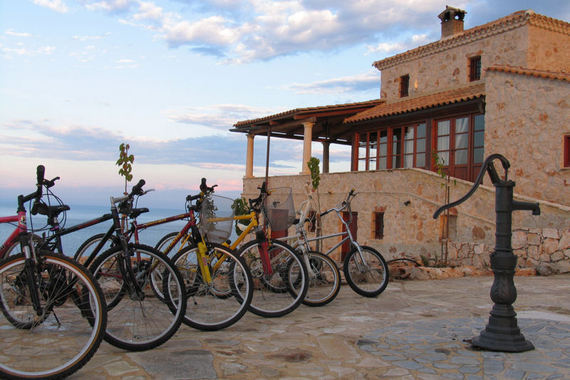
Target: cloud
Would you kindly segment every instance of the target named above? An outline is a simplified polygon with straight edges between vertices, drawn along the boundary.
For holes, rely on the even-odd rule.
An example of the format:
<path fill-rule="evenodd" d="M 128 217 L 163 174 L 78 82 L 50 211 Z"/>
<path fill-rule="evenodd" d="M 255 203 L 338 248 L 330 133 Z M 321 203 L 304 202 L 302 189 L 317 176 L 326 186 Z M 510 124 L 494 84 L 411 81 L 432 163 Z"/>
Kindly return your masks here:
<path fill-rule="evenodd" d="M 131 7 L 136 1 L 130 0 L 116 0 L 100 1 L 84 0 L 85 5 L 87 9 L 92 10 L 99 11 L 103 11 L 111 13 L 115 13 L 124 12 L 128 11 Z"/>
<path fill-rule="evenodd" d="M 378 72 L 371 72 L 373 71 L 363 74 L 332 79 L 310 83 L 292 84 L 286 88 L 300 94 L 317 94 L 328 93 L 337 94 L 341 92 L 365 91 L 379 88 L 379 77 Z"/>
<path fill-rule="evenodd" d="M 0 51 L 5 58 L 10 59 L 16 56 L 28 56 L 30 57 L 44 55 L 50 55 L 54 53 L 56 49 L 54 46 L 46 46 L 36 47 L 32 48 L 26 47 L 22 44 L 17 44 L 16 47 L 0 46 Z"/>
<path fill-rule="evenodd" d="M 68 8 L 62 0 L 34 0 L 34 4 L 51 9 L 52 10 L 60 13 L 64 13 L 68 12 Z"/>
<path fill-rule="evenodd" d="M 217 173 L 226 172 L 239 179 L 245 170 L 246 137 L 242 134 L 229 133 L 200 137 L 161 141 L 155 139 L 126 136 L 101 128 L 89 126 L 58 126 L 49 121 L 19 120 L 0 126 L 0 150 L 3 156 L 12 157 L 17 160 L 68 161 L 79 167 L 95 162 L 114 163 L 118 157 L 118 146 L 124 142 L 129 142 L 137 164 L 163 166 L 169 172 L 178 165 L 191 167 L 204 173 Z M 302 156 L 302 141 L 282 139 L 272 139 L 270 151 L 271 171 L 275 174 L 296 174 L 300 171 Z M 254 167 L 257 172 L 264 172 L 266 160 L 266 137 L 256 137 L 254 145 Z M 236 106 L 225 106 L 228 110 Z"/>
<path fill-rule="evenodd" d="M 223 131 L 227 131 L 239 120 L 247 120 L 259 117 L 260 114 L 271 114 L 281 112 L 273 109 L 254 107 L 244 105 L 223 104 L 207 107 L 188 107 L 183 110 L 169 111 L 167 113 L 168 118 L 173 121 L 184 124 L 207 127 Z"/>
<path fill-rule="evenodd" d="M 108 32 L 102 35 L 74 35 L 72 38 L 75 40 L 82 42 L 98 40 L 104 39 L 112 34 Z"/>
<path fill-rule="evenodd" d="M 5 31 L 5 33 L 6 35 L 14 37 L 31 37 L 32 35 L 33 34 L 22 32 L 17 32 L 12 29 L 9 29 Z"/>
<path fill-rule="evenodd" d="M 150 31 L 173 48 L 186 47 L 192 51 L 222 58 L 224 62 L 244 63 L 309 52 L 326 52 L 340 50 L 347 46 L 364 45 L 369 46 L 369 51 L 390 54 L 403 51 L 439 37 L 439 24 L 436 17 L 445 5 L 441 0 L 363 0 L 357 1 L 335 0 L 182 0 L 167 2 L 159 2 L 155 0 L 79 0 L 87 9 L 122 15 L 118 22 Z M 533 5 L 531 0 L 504 1 L 498 6 L 490 5 L 488 0 L 457 0 L 454 6 L 466 9 L 470 15 L 466 20 L 466 26 L 479 24 L 505 15 L 515 10 L 530 8 L 557 17 L 560 13 L 567 18 L 569 5 L 560 6 L 559 2 L 548 0 Z M 36 4 L 61 11 L 68 10 L 62 0 L 35 0 Z"/>
<path fill-rule="evenodd" d="M 178 1 L 185 5 L 177 8 L 170 3 L 159 3 L 155 1 L 116 0 L 112 1 L 84 1 L 87 9 L 122 13 L 121 23 L 150 30 L 174 48 L 185 46 L 196 52 L 223 57 L 230 62 L 245 62 L 268 59 L 310 51 L 331 51 L 340 49 L 344 46 L 359 44 L 371 44 L 380 38 L 417 25 L 417 30 L 425 31 L 427 21 L 436 29 L 436 23 L 432 20 L 442 6 L 439 0 L 411 0 L 404 2 L 393 0 L 344 1 L 300 0 L 277 1 L 267 0 L 250 0 L 232 1 L 226 0 Z M 389 45 L 383 45 L 381 41 L 375 49 L 390 49 Z"/>

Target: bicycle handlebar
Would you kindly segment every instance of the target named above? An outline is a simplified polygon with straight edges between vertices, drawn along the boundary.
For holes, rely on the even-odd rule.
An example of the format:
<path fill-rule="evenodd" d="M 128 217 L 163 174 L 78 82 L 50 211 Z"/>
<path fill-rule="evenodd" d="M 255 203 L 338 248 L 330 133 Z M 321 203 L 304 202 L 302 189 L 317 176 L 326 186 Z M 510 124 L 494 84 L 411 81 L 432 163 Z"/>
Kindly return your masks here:
<path fill-rule="evenodd" d="M 260 205 L 263 200 L 264 196 L 268 195 L 267 194 L 266 183 L 267 182 L 263 181 L 261 187 L 258 187 L 258 190 L 260 190 L 260 194 L 257 198 L 251 199 L 249 199 L 249 203 L 250 209 L 255 210 L 257 210 L 256 211 L 260 209 Z"/>
<path fill-rule="evenodd" d="M 25 211 L 24 204 L 25 203 L 34 199 L 39 200 L 42 195 L 42 186 L 44 179 L 45 171 L 45 167 L 42 165 L 38 165 L 36 171 L 37 181 L 37 185 L 36 183 L 37 188 L 34 192 L 27 195 L 18 195 L 18 212 Z"/>
<path fill-rule="evenodd" d="M 320 214 L 321 217 L 324 216 L 333 211 L 340 211 L 344 209 L 348 206 L 349 206 L 352 200 L 358 193 L 355 193 L 355 189 L 351 189 L 348 194 L 346 199 L 341 202 L 337 207 L 332 208 Z"/>
<path fill-rule="evenodd" d="M 216 184 L 210 187 L 208 185 L 207 187 L 206 180 L 207 182 L 206 178 L 202 178 L 201 180 L 200 189 L 202 193 L 207 194 L 215 191 L 213 189 L 219 185 Z"/>
<path fill-rule="evenodd" d="M 145 184 L 146 183 L 144 179 L 141 179 L 131 190 L 129 194 L 118 197 L 110 197 L 111 204 L 114 205 L 114 204 L 130 200 L 131 199 L 136 195 L 142 195 L 146 193 L 142 190 L 142 188 Z"/>

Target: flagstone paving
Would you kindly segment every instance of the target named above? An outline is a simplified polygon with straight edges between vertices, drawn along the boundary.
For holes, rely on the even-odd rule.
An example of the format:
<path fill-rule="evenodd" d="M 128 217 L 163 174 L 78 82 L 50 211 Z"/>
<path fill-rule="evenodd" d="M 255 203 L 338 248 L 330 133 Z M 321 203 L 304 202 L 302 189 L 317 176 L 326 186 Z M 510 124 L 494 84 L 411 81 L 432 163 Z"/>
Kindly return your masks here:
<path fill-rule="evenodd" d="M 248 313 L 235 326 L 216 332 L 204 332 L 183 326 L 173 338 L 161 347 L 145 352 L 126 352 L 103 343 L 94 358 L 71 378 L 110 379 L 379 379 L 570 379 L 570 274 L 547 277 L 515 277 L 518 299 L 514 305 L 521 333 L 536 346 L 535 350 L 519 353 L 490 352 L 473 349 L 468 342 L 485 327 L 492 304 L 489 293 L 493 277 L 468 277 L 456 279 L 421 281 L 393 281 L 378 298 L 362 298 L 344 284 L 338 297 L 329 305 L 318 308 L 303 306 L 282 318 L 266 319 Z"/>

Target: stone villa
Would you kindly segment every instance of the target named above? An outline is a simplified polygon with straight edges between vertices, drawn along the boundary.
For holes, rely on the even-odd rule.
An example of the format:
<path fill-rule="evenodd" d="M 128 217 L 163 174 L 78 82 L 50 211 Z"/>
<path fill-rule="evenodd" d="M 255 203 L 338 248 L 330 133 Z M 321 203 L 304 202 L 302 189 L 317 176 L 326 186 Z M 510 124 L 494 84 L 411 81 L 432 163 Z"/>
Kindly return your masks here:
<path fill-rule="evenodd" d="M 246 173 L 243 182 L 243 197 L 254 197 L 263 178 L 253 176 L 254 137 L 271 135 L 271 144 L 278 144 L 281 138 L 303 140 L 303 170 L 299 175 L 269 177 L 269 187 L 292 187 L 296 204 L 305 199 L 304 189 L 310 178 L 306 162 L 310 159 L 312 141 L 323 144 L 322 174 L 319 190 L 322 211 L 335 205 L 354 187 L 359 194 L 353 202 L 353 228 L 361 244 L 373 246 L 382 252 L 386 259 L 401 258 L 445 261 L 450 265 L 473 265 L 480 268 L 486 268 L 495 243 L 494 189 L 487 178 L 473 197 L 436 221 L 432 217 L 434 211 L 445 203 L 447 187 L 452 202 L 467 193 L 487 156 L 496 152 L 504 155 L 511 163 L 509 178 L 516 182 L 515 195 L 517 199 L 540 203 L 542 214 L 535 217 L 525 210 L 513 213 L 513 251 L 519 258 L 517 266 L 535 268 L 539 271 L 570 272 L 570 127 L 569 122 L 570 23 L 538 14 L 530 10 L 517 12 L 483 25 L 464 30 L 463 22 L 466 12 L 458 8 L 447 7 L 438 17 L 441 21 L 441 40 L 372 63 L 381 73 L 380 98 L 365 102 L 295 109 L 257 119 L 237 122 L 232 130 L 247 135 Z M 330 144 L 351 145 L 351 172 L 329 173 Z M 342 225 L 332 214 L 323 219 L 324 232 L 338 232 Z M 438 165 L 452 179 L 448 182 L 438 174 Z"/>

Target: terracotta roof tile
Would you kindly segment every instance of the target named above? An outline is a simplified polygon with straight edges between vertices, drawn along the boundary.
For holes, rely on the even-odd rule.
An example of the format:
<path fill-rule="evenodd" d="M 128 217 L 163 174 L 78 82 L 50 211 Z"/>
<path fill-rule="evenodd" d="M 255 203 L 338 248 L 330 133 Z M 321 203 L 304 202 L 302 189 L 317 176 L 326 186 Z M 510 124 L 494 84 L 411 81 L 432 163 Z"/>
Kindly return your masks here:
<path fill-rule="evenodd" d="M 470 100 L 481 97 L 485 95 L 485 83 L 480 83 L 468 87 L 464 87 L 426 95 L 410 98 L 399 99 L 395 102 L 385 103 L 359 113 L 346 119 L 344 123 L 352 123 L 374 119 L 387 116 L 406 113 L 459 102 Z"/>
<path fill-rule="evenodd" d="M 564 21 L 538 14 L 531 10 L 525 10 L 516 12 L 504 17 L 488 23 L 471 28 L 452 36 L 407 51 L 403 53 L 374 62 L 373 66 L 380 70 L 394 66 L 412 59 L 418 58 L 433 54 L 460 45 L 501 33 L 528 24 L 548 30 L 559 32 L 565 34 L 570 34 L 570 23 Z"/>
<path fill-rule="evenodd" d="M 555 72 L 544 70 L 530 69 L 521 67 L 517 67 L 506 65 L 496 65 L 487 68 L 486 71 L 491 71 L 509 73 L 520 75 L 532 76 L 535 77 L 555 80 L 570 81 L 570 74 L 563 72 Z"/>
<path fill-rule="evenodd" d="M 263 123 L 272 120 L 282 119 L 295 116 L 301 116 L 305 114 L 313 114 L 321 112 L 327 112 L 337 110 L 342 110 L 346 109 L 370 106 L 371 107 L 384 102 L 384 100 L 376 99 L 367 101 L 323 106 L 299 108 L 294 109 L 271 115 L 255 119 L 240 121 L 234 124 L 234 127 L 238 128 L 255 124 Z"/>

